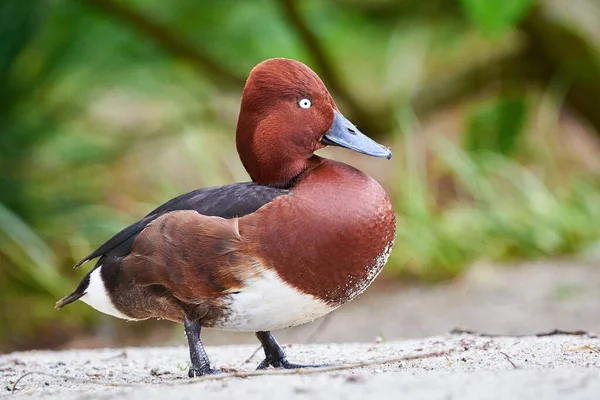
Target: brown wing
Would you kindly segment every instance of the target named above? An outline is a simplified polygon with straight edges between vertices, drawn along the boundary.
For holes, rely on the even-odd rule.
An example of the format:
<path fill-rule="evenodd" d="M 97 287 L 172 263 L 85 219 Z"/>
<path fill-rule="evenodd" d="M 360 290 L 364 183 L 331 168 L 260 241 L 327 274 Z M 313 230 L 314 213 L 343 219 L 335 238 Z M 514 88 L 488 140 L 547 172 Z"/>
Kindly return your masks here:
<path fill-rule="evenodd" d="M 179 196 L 163 204 L 138 221 L 119 232 L 93 252 L 76 264 L 76 268 L 94 258 L 105 256 L 125 257 L 129 253 L 132 245 L 138 234 L 159 217 L 168 213 L 183 210 L 193 210 L 200 214 L 210 216 L 217 216 L 229 219 L 250 214 L 279 196 L 286 194 L 287 190 L 254 184 L 249 182 L 203 188 Z"/>
<path fill-rule="evenodd" d="M 254 274 L 255 264 L 250 256 L 244 253 L 244 242 L 239 233 L 237 218 L 231 219 L 201 215 L 194 211 L 171 211 L 158 218 L 145 228 L 136 238 L 132 246 L 130 254 L 123 259 L 123 274 L 143 285 L 161 285 L 168 289 L 174 297 L 186 303 L 197 304 L 224 294 L 231 293 L 241 288 L 243 281 Z"/>

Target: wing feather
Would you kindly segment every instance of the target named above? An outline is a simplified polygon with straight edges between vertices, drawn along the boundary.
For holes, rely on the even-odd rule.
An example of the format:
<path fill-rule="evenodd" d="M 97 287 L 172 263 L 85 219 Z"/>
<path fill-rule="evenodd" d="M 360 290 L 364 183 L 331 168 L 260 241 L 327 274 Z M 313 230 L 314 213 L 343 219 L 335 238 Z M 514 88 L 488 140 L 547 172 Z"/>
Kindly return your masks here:
<path fill-rule="evenodd" d="M 288 193 L 287 190 L 247 182 L 220 186 L 216 186 L 199 189 L 179 196 L 170 200 L 157 208 L 138 221 L 120 231 L 106 242 L 75 265 L 76 268 L 93 259 L 106 255 L 120 257 L 126 256 L 131 251 L 131 247 L 137 235 L 152 222 L 161 216 L 173 211 L 192 210 L 202 215 L 209 216 L 217 216 L 227 219 L 243 216 L 254 212 L 277 197 Z"/>

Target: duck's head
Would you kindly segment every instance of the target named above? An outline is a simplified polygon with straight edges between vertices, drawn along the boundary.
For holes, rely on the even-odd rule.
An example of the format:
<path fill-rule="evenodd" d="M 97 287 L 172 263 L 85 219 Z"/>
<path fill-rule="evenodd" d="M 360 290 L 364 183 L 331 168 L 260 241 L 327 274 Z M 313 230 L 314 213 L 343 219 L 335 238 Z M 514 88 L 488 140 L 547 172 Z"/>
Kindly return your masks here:
<path fill-rule="evenodd" d="M 309 68 L 300 62 L 288 59 L 277 58 L 262 62 L 251 71 L 243 92 L 236 136 L 237 149 L 242 163 L 254 182 L 267 185 L 277 185 L 284 186 L 311 166 L 316 158 L 312 155 L 315 151 L 328 145 L 343 147 L 374 157 L 391 158 L 391 151 L 364 135 L 347 119 L 339 111 L 333 99 L 319 77 Z"/>

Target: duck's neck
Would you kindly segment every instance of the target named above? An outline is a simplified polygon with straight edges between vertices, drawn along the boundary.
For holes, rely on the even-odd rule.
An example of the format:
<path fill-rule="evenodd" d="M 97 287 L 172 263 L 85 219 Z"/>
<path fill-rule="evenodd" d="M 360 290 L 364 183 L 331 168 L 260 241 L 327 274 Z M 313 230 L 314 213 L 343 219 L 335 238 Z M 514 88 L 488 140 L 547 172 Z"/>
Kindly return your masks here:
<path fill-rule="evenodd" d="M 313 169 L 322 163 L 323 158 L 313 155 L 305 159 L 287 159 L 284 157 L 275 157 L 272 159 L 250 159 L 245 161 L 247 162 L 242 161 L 253 182 L 264 185 L 283 188 L 288 188 L 293 186 L 307 172 Z"/>

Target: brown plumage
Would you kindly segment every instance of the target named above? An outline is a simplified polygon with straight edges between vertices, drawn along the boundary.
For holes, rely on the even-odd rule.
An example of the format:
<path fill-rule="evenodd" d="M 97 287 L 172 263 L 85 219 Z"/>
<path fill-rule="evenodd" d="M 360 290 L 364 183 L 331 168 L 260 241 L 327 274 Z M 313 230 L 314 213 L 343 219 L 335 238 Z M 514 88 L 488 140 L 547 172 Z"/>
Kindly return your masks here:
<path fill-rule="evenodd" d="M 284 59 L 273 59 L 267 64 L 261 64 L 253 69 L 242 95 L 242 102 L 237 126 L 236 143 L 240 159 L 254 182 L 266 185 L 286 186 L 298 175 L 318 164 L 318 158 L 312 154 L 317 150 L 325 147 L 320 141 L 323 135 L 330 127 L 334 118 L 333 110 L 337 110 L 335 103 L 320 79 L 314 72 L 304 65 L 292 60 Z M 309 109 L 301 109 L 297 104 L 297 100 L 303 97 L 311 98 L 314 106 Z"/>
<path fill-rule="evenodd" d="M 253 275 L 252 258 L 244 253 L 244 244 L 239 234 L 237 219 L 226 219 L 201 215 L 194 211 L 184 210 L 165 214 L 146 227 L 136 238 L 131 248 L 130 254 L 122 259 L 116 285 L 110 291 L 117 306 L 136 319 L 159 317 L 181 322 L 186 314 L 191 318 L 211 320 L 222 314 L 222 296 L 240 289 L 245 280 Z M 148 295 L 152 298 L 160 293 L 161 305 L 153 306 L 148 304 Z M 131 297 L 122 293 L 130 293 L 135 287 L 146 295 Z"/>
<path fill-rule="evenodd" d="M 240 220 L 240 230 L 247 241 L 251 243 L 255 255 L 270 261 L 269 265 L 289 284 L 305 293 L 309 293 L 335 307 L 339 306 L 361 292 L 371 281 L 365 282 L 373 272 L 367 266 L 374 267 L 378 259 L 395 237 L 395 217 L 388 196 L 378 183 L 358 170 L 345 164 L 319 158 L 321 164 L 307 173 L 294 189 L 292 195 L 279 197 L 269 204 Z M 337 190 L 331 191 L 332 184 Z"/>

